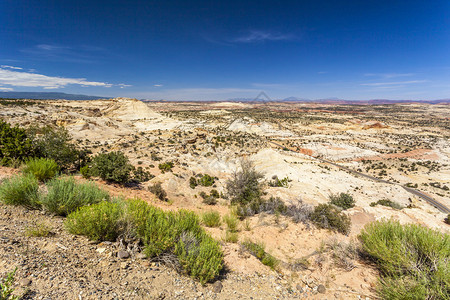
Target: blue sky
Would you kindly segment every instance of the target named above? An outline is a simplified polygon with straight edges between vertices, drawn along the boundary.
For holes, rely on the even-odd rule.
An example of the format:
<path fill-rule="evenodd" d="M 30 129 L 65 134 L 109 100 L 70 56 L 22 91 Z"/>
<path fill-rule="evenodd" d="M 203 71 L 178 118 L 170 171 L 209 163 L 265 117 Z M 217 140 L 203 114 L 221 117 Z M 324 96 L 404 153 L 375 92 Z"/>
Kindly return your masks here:
<path fill-rule="evenodd" d="M 335 97 L 343 99 L 437 99 L 450 98 L 450 0 L 422 1 L 360 1 L 241 1 L 136 1 L 94 1 L 1 0 L 0 5 L 0 91 L 51 91 L 106 96 L 121 96 L 152 99 L 187 100 L 213 100 L 235 98 L 252 98 L 264 90 L 270 97 L 278 99 L 292 96 L 313 99 Z"/>

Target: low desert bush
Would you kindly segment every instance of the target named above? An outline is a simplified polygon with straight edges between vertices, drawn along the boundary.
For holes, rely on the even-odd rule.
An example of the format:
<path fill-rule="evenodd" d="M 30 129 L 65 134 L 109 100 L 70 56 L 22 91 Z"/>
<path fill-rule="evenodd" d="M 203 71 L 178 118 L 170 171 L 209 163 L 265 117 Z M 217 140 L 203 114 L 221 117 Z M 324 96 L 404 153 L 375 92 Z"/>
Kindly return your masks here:
<path fill-rule="evenodd" d="M 69 214 L 65 222 L 65 227 L 70 233 L 78 235 L 83 235 L 94 241 L 115 241 L 116 239 L 121 233 L 122 225 L 121 227 L 122 213 L 123 210 L 120 202 L 110 202 L 104 201 L 99 203 L 88 206 L 84 206 Z"/>
<path fill-rule="evenodd" d="M 55 161 L 62 170 L 67 170 L 72 168 L 78 170 L 87 163 L 89 159 L 88 155 L 90 151 L 79 150 L 72 142 L 72 138 L 66 129 L 62 127 L 54 128 L 49 126 L 43 127 L 32 127 L 26 130 L 32 140 L 35 154 L 36 157 L 41 157 L 51 159 Z"/>
<path fill-rule="evenodd" d="M 46 237 L 51 233 L 52 227 L 44 223 L 40 222 L 34 222 L 34 223 L 27 227 L 26 227 L 25 231 L 25 235 L 27 236 L 40 237 Z"/>
<path fill-rule="evenodd" d="M 212 186 L 215 182 L 215 178 L 210 176 L 211 175 L 205 174 L 199 179 L 198 179 L 197 183 L 202 186 L 207 187 Z"/>
<path fill-rule="evenodd" d="M 281 187 L 288 188 L 289 186 L 289 182 L 293 181 L 288 177 L 286 177 L 280 180 L 276 175 L 272 177 L 272 181 L 271 179 L 268 183 L 269 186 L 274 187 Z"/>
<path fill-rule="evenodd" d="M 167 195 L 166 191 L 162 188 L 162 186 L 161 182 L 156 182 L 149 187 L 149 191 L 156 195 L 159 200 L 163 201 L 167 201 Z"/>
<path fill-rule="evenodd" d="M 419 225 L 413 224 L 402 225 L 398 222 L 385 220 L 371 223 L 364 228 L 359 237 L 361 241 L 364 253 L 376 264 L 382 275 L 378 289 L 379 296 L 384 299 L 449 299 L 450 283 L 450 235 L 429 229 Z"/>
<path fill-rule="evenodd" d="M 168 172 L 166 171 L 171 171 L 171 169 L 172 169 L 174 165 L 173 162 L 166 162 L 159 164 L 158 167 L 162 172 L 163 173 Z"/>
<path fill-rule="evenodd" d="M 221 218 L 219 213 L 215 211 L 209 211 L 211 212 L 207 212 L 203 213 L 202 218 L 203 223 L 208 227 L 219 227 L 221 224 Z"/>
<path fill-rule="evenodd" d="M 59 168 L 57 164 L 54 160 L 45 158 L 34 158 L 27 161 L 23 167 L 22 172 L 26 174 L 31 174 L 38 180 L 42 182 L 49 180 L 56 176 L 59 170 Z"/>
<path fill-rule="evenodd" d="M 35 209 L 40 207 L 39 196 L 39 185 L 37 179 L 33 175 L 30 174 L 26 175 L 17 175 L 13 177 L 7 179 L 3 181 L 0 185 L 0 201 L 8 205 L 24 206 L 26 207 Z"/>
<path fill-rule="evenodd" d="M 370 203 L 370 206 L 373 207 L 379 205 L 385 206 L 400 210 L 404 208 L 402 205 L 396 202 L 386 199 L 382 199 L 375 202 Z"/>
<path fill-rule="evenodd" d="M 248 251 L 257 258 L 265 265 L 269 266 L 271 269 L 275 269 L 279 265 L 279 261 L 273 256 L 265 251 L 265 247 L 263 243 L 256 243 L 249 240 L 246 240 L 241 244 L 244 249 Z"/>
<path fill-rule="evenodd" d="M 450 214 L 448 214 L 446 218 L 444 220 L 445 223 L 450 225 Z"/>
<path fill-rule="evenodd" d="M 176 212 L 164 212 L 159 209 L 151 209 L 148 214 L 143 238 L 145 247 L 144 251 L 147 256 L 154 257 L 162 255 L 166 253 L 174 253 L 179 261 L 179 263 L 188 274 L 200 280 L 201 283 L 205 283 L 214 279 L 223 267 L 223 254 L 219 244 L 208 235 L 204 231 L 199 224 L 199 220 L 195 213 L 183 210 Z"/>
<path fill-rule="evenodd" d="M 299 223 L 300 222 L 305 224 L 309 224 L 312 211 L 313 211 L 313 207 L 310 205 L 305 203 L 300 199 L 299 198 L 296 202 L 292 202 L 286 206 L 286 210 L 285 215 L 291 218 L 295 223 Z"/>
<path fill-rule="evenodd" d="M 236 212 L 238 216 L 242 219 L 248 216 L 252 216 L 256 214 L 264 212 L 270 214 L 282 214 L 284 215 L 287 211 L 287 207 L 281 199 L 277 197 L 271 197 L 267 200 L 261 198 L 255 199 L 250 202 L 246 204 L 241 204 L 236 206 Z"/>
<path fill-rule="evenodd" d="M 261 197 L 263 191 L 262 187 L 262 183 L 260 181 L 264 178 L 263 174 L 256 171 L 253 165 L 250 161 L 241 161 L 241 170 L 234 173 L 232 179 L 226 182 L 226 186 L 227 192 L 232 204 L 242 205 L 246 205 L 252 202 L 258 201 Z"/>
<path fill-rule="evenodd" d="M 16 161 L 20 162 L 34 155 L 34 149 L 31 140 L 24 129 L 17 127 L 13 127 L 8 123 L 0 120 L 0 165 L 10 166 Z"/>
<path fill-rule="evenodd" d="M 187 274 L 198 279 L 203 284 L 216 278 L 223 267 L 223 254 L 219 243 L 202 231 L 197 235 L 191 232 L 183 232 L 180 237 L 174 251 L 178 258 L 179 262 Z"/>
<path fill-rule="evenodd" d="M 131 173 L 135 168 L 130 164 L 128 159 L 122 151 L 116 151 L 118 152 L 102 153 L 99 154 L 93 158 L 90 173 L 93 176 L 98 176 L 104 180 L 108 182 L 123 184 L 129 183 L 132 179 Z"/>
<path fill-rule="evenodd" d="M 228 230 L 231 232 L 236 232 L 238 229 L 239 220 L 238 219 L 235 215 L 230 213 L 230 214 L 223 216 L 223 220 L 225 223 L 227 227 L 227 231 Z"/>
<path fill-rule="evenodd" d="M 66 216 L 81 206 L 93 204 L 110 199 L 109 193 L 96 186 L 94 182 L 84 183 L 76 183 L 74 177 L 61 177 L 49 181 L 47 185 L 49 193 L 41 198 L 42 205 L 50 212 L 59 215 Z"/>
<path fill-rule="evenodd" d="M 338 194 L 331 194 L 329 197 L 330 203 L 343 209 L 344 210 L 346 210 L 355 206 L 355 201 L 351 195 L 347 193 L 340 193 Z"/>
<path fill-rule="evenodd" d="M 219 198 L 219 195 L 217 191 L 213 189 L 210 193 L 210 195 L 209 195 L 204 192 L 203 191 L 198 194 L 202 197 L 204 203 L 208 205 L 213 205 L 217 204 L 217 198 Z"/>
<path fill-rule="evenodd" d="M 315 207 L 310 216 L 311 221 L 320 228 L 324 228 L 334 230 L 346 235 L 350 232 L 351 225 L 351 221 L 349 217 L 341 212 L 338 208 L 331 204 L 320 204 Z"/>

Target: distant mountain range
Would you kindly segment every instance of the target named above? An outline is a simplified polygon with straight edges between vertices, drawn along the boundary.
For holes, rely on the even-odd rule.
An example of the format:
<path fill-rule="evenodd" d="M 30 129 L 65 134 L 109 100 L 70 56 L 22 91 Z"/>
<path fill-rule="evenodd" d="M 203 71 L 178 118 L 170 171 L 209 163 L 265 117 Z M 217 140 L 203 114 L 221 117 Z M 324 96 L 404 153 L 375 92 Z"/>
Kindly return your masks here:
<path fill-rule="evenodd" d="M 446 104 L 450 104 L 450 99 L 424 100 L 398 100 L 382 99 L 360 100 L 349 100 L 341 99 L 334 97 L 322 99 L 313 99 L 294 97 L 290 97 L 282 99 L 273 99 L 274 102 L 298 102 L 313 103 L 336 104 L 382 104 L 405 103 L 420 103 L 437 104 L 441 103 Z M 225 101 L 253 102 L 267 102 L 267 100 L 265 99 L 243 98 L 232 98 Z"/>
<path fill-rule="evenodd" d="M 22 99 L 53 100 L 57 99 L 74 100 L 91 100 L 104 99 L 108 99 L 111 97 L 102 97 L 85 95 L 77 94 L 70 94 L 58 92 L 0 92 L 0 98 L 18 99 Z"/>

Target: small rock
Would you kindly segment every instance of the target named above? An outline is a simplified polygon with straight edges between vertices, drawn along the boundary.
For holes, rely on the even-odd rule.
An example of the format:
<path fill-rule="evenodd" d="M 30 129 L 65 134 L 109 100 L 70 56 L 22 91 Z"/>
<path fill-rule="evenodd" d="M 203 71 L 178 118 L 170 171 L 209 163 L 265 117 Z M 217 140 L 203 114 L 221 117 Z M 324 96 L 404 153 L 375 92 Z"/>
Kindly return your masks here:
<path fill-rule="evenodd" d="M 296 286 L 297 292 L 298 290 L 301 294 L 303 291 L 303 289 L 301 285 L 299 284 L 297 284 Z"/>
<path fill-rule="evenodd" d="M 324 285 L 320 284 L 317 288 L 317 291 L 320 293 L 324 294 L 326 291 L 326 289 Z"/>
<path fill-rule="evenodd" d="M 223 287 L 222 283 L 220 281 L 216 281 L 213 285 L 212 288 L 213 292 L 218 293 L 220 293 Z"/>
<path fill-rule="evenodd" d="M 100 248 L 96 249 L 97 252 L 102 253 L 106 251 L 106 248 Z"/>
<path fill-rule="evenodd" d="M 20 285 L 25 286 L 29 286 L 31 284 L 32 280 L 28 278 L 25 278 L 20 281 Z"/>
<path fill-rule="evenodd" d="M 119 250 L 117 254 L 118 258 L 123 259 L 129 258 L 129 256 L 130 256 L 128 252 L 123 250 Z"/>
<path fill-rule="evenodd" d="M 128 262 L 122 262 L 120 265 L 121 268 L 123 269 L 127 269 L 129 266 Z"/>
<path fill-rule="evenodd" d="M 147 256 L 143 253 L 138 253 L 136 256 L 137 259 L 145 259 L 146 257 Z"/>

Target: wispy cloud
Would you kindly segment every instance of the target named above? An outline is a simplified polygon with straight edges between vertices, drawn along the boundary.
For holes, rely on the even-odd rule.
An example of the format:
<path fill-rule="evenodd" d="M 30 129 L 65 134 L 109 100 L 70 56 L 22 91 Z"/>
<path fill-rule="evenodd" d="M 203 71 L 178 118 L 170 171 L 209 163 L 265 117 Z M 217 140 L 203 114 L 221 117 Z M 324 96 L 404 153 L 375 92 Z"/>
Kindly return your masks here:
<path fill-rule="evenodd" d="M 164 85 L 160 84 L 155 84 L 152 86 L 157 87 L 161 87 Z"/>
<path fill-rule="evenodd" d="M 13 91 L 13 88 L 10 88 L 0 87 L 0 91 L 6 92 L 9 91 Z"/>
<path fill-rule="evenodd" d="M 232 42 L 239 43 L 257 43 L 271 41 L 284 41 L 293 40 L 297 38 L 295 35 L 276 32 L 265 31 L 259 30 L 251 30 L 238 37 L 231 40 Z"/>
<path fill-rule="evenodd" d="M 365 76 L 372 77 L 378 77 L 388 79 L 402 77 L 408 77 L 416 75 L 415 73 L 367 73 L 363 75 Z"/>
<path fill-rule="evenodd" d="M 39 44 L 29 48 L 25 48 L 20 51 L 31 56 L 34 58 L 39 59 L 55 61 L 71 62 L 80 63 L 94 63 L 101 59 L 105 58 L 107 53 L 106 49 L 100 47 L 94 46 L 83 45 L 79 46 L 70 46 L 51 44 Z"/>
<path fill-rule="evenodd" d="M 363 83 L 360 85 L 365 86 L 385 86 L 400 85 L 415 84 L 429 82 L 426 80 L 412 80 L 410 81 L 406 81 L 388 82 L 383 82 L 367 83 Z"/>
<path fill-rule="evenodd" d="M 85 87 L 112 87 L 113 84 L 103 82 L 89 81 L 84 78 L 74 78 L 56 77 L 33 73 L 16 71 L 0 68 L 0 84 L 5 85 L 21 87 L 40 87 L 46 89 L 52 89 L 63 88 L 69 85 L 79 85 Z"/>
<path fill-rule="evenodd" d="M 121 88 L 131 87 L 132 85 L 120 83 L 121 84 L 117 84 L 117 86 L 119 86 Z"/>
<path fill-rule="evenodd" d="M 17 67 L 8 65 L 1 65 L 0 67 L 3 68 L 13 69 L 18 70 L 22 70 L 22 69 L 21 67 Z"/>

